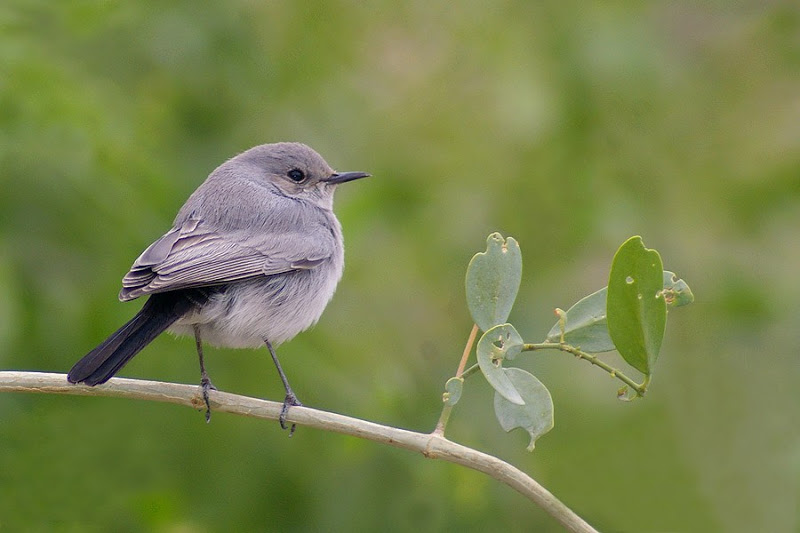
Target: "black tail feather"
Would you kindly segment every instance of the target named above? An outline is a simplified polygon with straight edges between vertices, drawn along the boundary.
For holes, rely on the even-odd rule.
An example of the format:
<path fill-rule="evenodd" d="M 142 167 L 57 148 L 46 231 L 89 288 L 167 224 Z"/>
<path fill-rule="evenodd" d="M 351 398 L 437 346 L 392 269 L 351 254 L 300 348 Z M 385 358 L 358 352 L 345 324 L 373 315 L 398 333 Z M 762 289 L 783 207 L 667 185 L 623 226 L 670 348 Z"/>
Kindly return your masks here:
<path fill-rule="evenodd" d="M 73 383 L 83 383 L 92 386 L 106 382 L 112 377 L 131 359 L 148 344 L 177 320 L 199 303 L 197 295 L 187 293 L 190 291 L 177 291 L 151 295 L 140 311 L 129 321 L 75 364 L 66 378 Z"/>

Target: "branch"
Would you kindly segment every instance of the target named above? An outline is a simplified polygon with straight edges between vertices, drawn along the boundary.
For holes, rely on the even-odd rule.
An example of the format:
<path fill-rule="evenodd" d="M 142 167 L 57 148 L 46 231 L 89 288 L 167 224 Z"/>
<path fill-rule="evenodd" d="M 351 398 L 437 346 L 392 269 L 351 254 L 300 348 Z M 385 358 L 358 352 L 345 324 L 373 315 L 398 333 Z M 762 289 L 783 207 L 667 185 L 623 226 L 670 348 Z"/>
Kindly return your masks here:
<path fill-rule="evenodd" d="M 291 407 L 287 417 L 288 422 L 365 439 L 421 453 L 428 458 L 444 460 L 482 472 L 516 490 L 550 514 L 568 530 L 574 532 L 597 532 L 592 527 L 543 487 L 519 469 L 495 457 L 450 441 L 440 435 L 418 433 L 306 407 Z M 0 371 L 0 392 L 25 392 L 129 398 L 177 404 L 199 409 L 204 407 L 199 386 L 120 378 L 113 378 L 107 383 L 93 387 L 68 383 L 65 374 L 28 372 Z M 282 407 L 280 403 L 211 390 L 210 403 L 214 411 L 265 419 L 277 420 Z"/>

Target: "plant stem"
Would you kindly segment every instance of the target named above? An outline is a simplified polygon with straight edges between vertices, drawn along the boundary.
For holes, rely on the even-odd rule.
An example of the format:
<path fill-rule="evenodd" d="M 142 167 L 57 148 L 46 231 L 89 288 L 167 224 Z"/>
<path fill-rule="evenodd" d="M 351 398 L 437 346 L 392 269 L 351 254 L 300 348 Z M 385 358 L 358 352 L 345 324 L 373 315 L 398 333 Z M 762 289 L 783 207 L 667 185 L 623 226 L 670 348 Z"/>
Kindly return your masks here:
<path fill-rule="evenodd" d="M 581 359 L 585 360 L 609 373 L 613 377 L 617 378 L 635 391 L 636 395 L 640 397 L 645 395 L 649 381 L 647 377 L 641 385 L 637 383 L 622 372 L 603 361 L 596 356 L 582 351 L 580 349 L 568 344 L 554 343 L 526 343 L 523 347 L 523 351 L 533 351 L 549 349 L 553 349 L 569 353 Z"/>
<path fill-rule="evenodd" d="M 577 348 L 568 344 L 552 343 L 526 343 L 523 347 L 523 351 L 535 351 L 549 349 L 553 349 L 569 353 L 587 361 L 609 373 L 613 377 L 617 378 L 634 390 L 638 397 L 644 396 L 650 381 L 649 376 L 644 379 L 643 383 L 639 384 L 619 370 L 609 365 L 594 355 L 584 352 Z M 466 369 L 460 376 L 465 379 L 479 370 L 479 366 L 477 363 Z"/>
<path fill-rule="evenodd" d="M 470 333 L 462 355 L 455 377 L 462 377 L 463 372 L 470 354 L 476 337 L 479 330 L 477 324 L 474 324 Z M 433 432 L 434 435 L 444 436 L 444 432 L 451 413 L 453 408 L 453 405 L 449 403 L 445 403 L 436 426 Z"/>
<path fill-rule="evenodd" d="M 475 363 L 470 367 L 463 372 L 462 374 L 462 378 L 466 379 L 468 377 L 478 371 L 480 367 L 478 363 Z"/>
<path fill-rule="evenodd" d="M 468 340 L 466 345 L 458 368 L 456 373 L 456 377 L 461 377 L 463 373 L 466 366 L 467 361 L 472 350 L 473 345 L 479 330 L 477 324 L 474 324 L 469 336 Z"/>

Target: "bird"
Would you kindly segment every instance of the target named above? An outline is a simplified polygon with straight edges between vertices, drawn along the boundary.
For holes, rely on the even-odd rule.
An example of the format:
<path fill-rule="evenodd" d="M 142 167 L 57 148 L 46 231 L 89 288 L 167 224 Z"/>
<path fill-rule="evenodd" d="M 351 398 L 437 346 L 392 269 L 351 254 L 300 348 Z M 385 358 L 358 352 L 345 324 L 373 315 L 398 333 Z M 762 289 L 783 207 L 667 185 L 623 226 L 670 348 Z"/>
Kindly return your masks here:
<path fill-rule="evenodd" d="M 123 279 L 119 299 L 124 302 L 147 296 L 147 300 L 137 314 L 77 362 L 68 373 L 68 382 L 93 386 L 104 383 L 120 371 L 124 365 L 164 331 L 194 337 L 201 373 L 200 385 L 206 408 L 205 419 L 210 422 L 209 390 L 215 390 L 204 364 L 203 344 L 232 348 L 253 348 L 266 345 L 282 381 L 286 393 L 279 419 L 284 430 L 289 407 L 302 405 L 292 389 L 278 359 L 275 348 L 316 323 L 333 295 L 344 269 L 344 250 L 341 226 L 333 211 L 334 190 L 341 184 L 371 176 L 365 172 L 335 172 L 315 150 L 302 143 L 284 142 L 255 146 L 224 162 L 193 192 L 178 213 L 170 229 L 140 254 Z"/>

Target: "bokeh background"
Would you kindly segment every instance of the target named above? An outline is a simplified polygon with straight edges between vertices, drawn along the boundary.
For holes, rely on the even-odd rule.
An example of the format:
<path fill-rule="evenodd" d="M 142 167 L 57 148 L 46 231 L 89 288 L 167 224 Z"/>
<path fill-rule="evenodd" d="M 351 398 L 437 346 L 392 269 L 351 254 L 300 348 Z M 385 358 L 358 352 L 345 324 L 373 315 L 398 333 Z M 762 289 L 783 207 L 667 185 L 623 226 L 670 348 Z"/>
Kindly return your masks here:
<path fill-rule="evenodd" d="M 465 265 L 493 230 L 517 238 L 524 254 L 523 284 L 511 319 L 528 342 L 541 340 L 554 321 L 552 312 L 605 285 L 612 254 L 627 237 L 639 233 L 695 291 L 696 304 L 671 312 L 662 354 L 647 399 L 628 404 L 615 400 L 618 383 L 589 365 L 559 353 L 531 355 L 517 363 L 540 377 L 555 397 L 556 426 L 529 455 L 524 432 L 503 433 L 493 416 L 489 386 L 474 378 L 450 421 L 448 437 L 506 459 L 531 474 L 600 530 L 625 532 L 798 531 L 800 495 L 800 281 L 800 7 L 793 1 L 693 2 L 439 2 L 147 2 L 7 0 L 0 5 L 0 368 L 63 372 L 140 307 L 115 300 L 121 277 L 142 249 L 167 230 L 181 203 L 217 164 L 252 145 L 282 140 L 306 141 L 339 170 L 369 170 L 375 177 L 341 188 L 336 197 L 348 249 L 344 280 L 318 326 L 278 350 L 294 386 L 306 404 L 412 430 L 431 431 L 437 419 L 443 382 L 453 374 L 471 325 L 463 296 Z M 475 472 L 353 438 L 302 428 L 290 441 L 277 424 L 217 414 L 207 426 L 202 415 L 176 406 L 112 399 L 7 394 L 0 396 L 0 531 L 560 531 L 558 524 L 513 491 Z M 266 351 L 209 350 L 207 363 L 215 384 L 223 390 L 280 400 L 281 387 Z M 192 383 L 199 381 L 193 342 L 164 335 L 123 370 L 124 376 Z"/>

